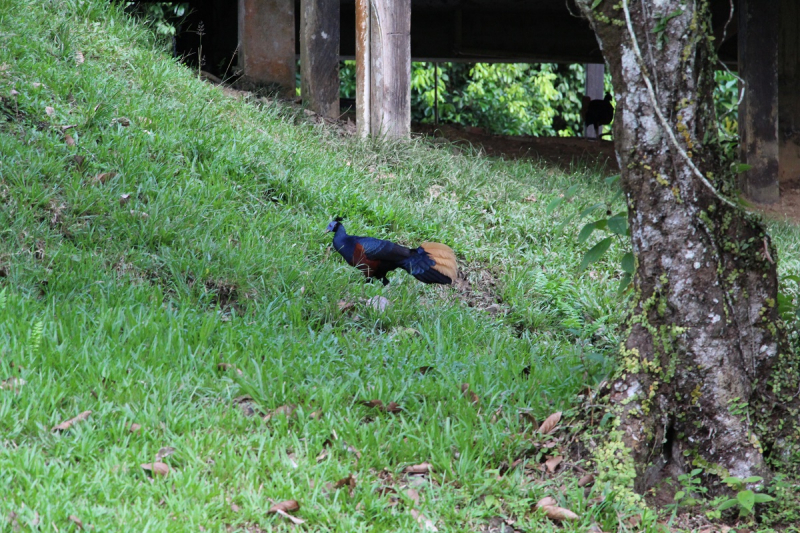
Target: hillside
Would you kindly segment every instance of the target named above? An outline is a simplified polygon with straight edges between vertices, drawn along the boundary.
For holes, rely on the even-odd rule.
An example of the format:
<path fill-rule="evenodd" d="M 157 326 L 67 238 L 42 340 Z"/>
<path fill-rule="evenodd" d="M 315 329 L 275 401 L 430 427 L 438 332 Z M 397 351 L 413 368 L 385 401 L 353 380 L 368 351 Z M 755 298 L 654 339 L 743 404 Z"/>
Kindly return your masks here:
<path fill-rule="evenodd" d="M 584 274 L 577 270 L 587 246 L 576 241 L 577 221 L 559 233 L 557 223 L 587 204 L 612 198 L 601 171 L 576 166 L 569 172 L 528 161 L 507 162 L 417 140 L 403 143 L 367 143 L 308 122 L 304 114 L 273 101 L 228 96 L 170 58 L 150 33 L 105 0 L 0 0 L 0 486 L 0 516 L 21 528 L 78 530 L 77 521 L 97 531 L 259 531 L 293 529 L 290 520 L 267 512 L 274 502 L 297 499 L 304 529 L 322 531 L 586 531 L 594 522 L 608 532 L 637 509 L 624 503 L 600 504 L 605 485 L 585 490 L 576 484 L 584 467 L 568 458 L 548 469 L 546 459 L 566 455 L 576 438 L 565 424 L 551 437 L 538 434 L 537 426 L 554 412 L 574 413 L 582 401 L 579 395 L 609 375 L 626 297 L 617 295 L 622 241 Z M 457 287 L 427 287 L 402 272 L 393 273 L 389 287 L 368 284 L 333 251 L 324 228 L 334 215 L 344 216 L 348 232 L 412 243 L 433 239 L 453 246 L 466 277 Z M 579 514 L 579 520 L 562 527 L 531 507 L 546 495 Z M 781 252 L 798 248 L 799 232 L 792 226 L 774 226 Z M 579 183 L 579 198 L 548 215 L 546 204 Z M 158 460 L 169 466 L 168 476 L 152 478 L 140 465 Z M 54 427 L 88 410 L 92 413 L 62 432 Z M 390 301 L 383 312 L 364 303 L 377 295 Z M 799 270 L 796 255 L 783 265 L 786 272 Z M 424 474 L 408 474 L 406 467 L 423 463 Z"/>

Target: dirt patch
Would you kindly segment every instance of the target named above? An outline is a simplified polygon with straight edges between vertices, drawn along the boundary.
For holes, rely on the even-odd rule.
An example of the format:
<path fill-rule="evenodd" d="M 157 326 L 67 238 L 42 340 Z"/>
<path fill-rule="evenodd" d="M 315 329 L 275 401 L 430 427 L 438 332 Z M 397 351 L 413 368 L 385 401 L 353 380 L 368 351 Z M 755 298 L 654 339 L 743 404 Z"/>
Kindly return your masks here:
<path fill-rule="evenodd" d="M 455 289 L 456 298 L 468 306 L 486 311 L 492 314 L 496 314 L 502 311 L 502 299 L 499 293 L 499 273 L 483 264 L 459 264 L 459 270 L 458 277 L 452 285 Z"/>
<path fill-rule="evenodd" d="M 615 173 L 618 169 L 613 141 L 596 140 L 574 137 L 539 137 L 494 135 L 486 132 L 480 128 L 469 127 L 447 124 L 436 126 L 426 124 L 412 124 L 412 132 L 435 138 L 443 138 L 455 144 L 465 144 L 479 149 L 487 155 L 509 159 L 523 159 L 530 158 L 539 159 L 564 169 L 570 169 L 577 164 L 597 165 Z"/>
<path fill-rule="evenodd" d="M 761 213 L 769 219 L 784 221 L 796 224 L 800 224 L 800 181 L 794 181 L 781 184 L 780 189 L 780 201 L 775 204 L 752 204 L 751 208 L 755 211 Z"/>

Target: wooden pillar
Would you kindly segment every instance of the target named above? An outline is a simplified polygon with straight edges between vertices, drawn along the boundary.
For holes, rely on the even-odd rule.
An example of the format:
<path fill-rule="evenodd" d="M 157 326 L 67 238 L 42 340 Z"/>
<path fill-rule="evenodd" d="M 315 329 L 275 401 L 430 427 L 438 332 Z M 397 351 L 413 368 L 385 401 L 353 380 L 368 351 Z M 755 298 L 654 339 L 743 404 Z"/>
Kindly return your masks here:
<path fill-rule="evenodd" d="M 304 102 L 309 108 L 325 117 L 334 118 L 339 117 L 339 85 L 340 0 L 301 0 L 300 52 L 301 76 L 301 94 Z"/>
<path fill-rule="evenodd" d="M 760 203 L 776 203 L 779 199 L 778 98 L 778 47 L 779 1 L 739 0 L 739 72 L 744 82 L 744 95 L 739 111 L 740 159 L 752 168 L 740 175 L 740 186 L 745 196 L 752 201 Z"/>
<path fill-rule="evenodd" d="M 604 64 L 601 63 L 597 64 L 585 64 L 585 90 L 584 95 L 589 97 L 593 100 L 603 100 L 604 96 Z M 590 126 L 584 127 L 584 137 L 588 139 Z M 596 138 L 600 138 L 600 131 L 594 131 L 593 133 Z M 592 130 L 595 130 L 592 125 Z"/>
<path fill-rule="evenodd" d="M 779 57 L 778 79 L 779 87 L 779 182 L 800 182 L 800 7 L 796 0 L 780 0 Z"/>
<path fill-rule="evenodd" d="M 411 0 L 356 0 L 356 92 L 357 128 L 360 135 L 384 136 L 393 138 L 406 137 L 410 134 L 410 77 L 411 73 L 410 30 Z"/>
<path fill-rule="evenodd" d="M 279 85 L 283 95 L 291 97 L 295 95 L 296 85 L 295 21 L 294 0 L 239 0 L 239 42 L 240 46 L 239 65 L 248 80 L 259 85 Z"/>

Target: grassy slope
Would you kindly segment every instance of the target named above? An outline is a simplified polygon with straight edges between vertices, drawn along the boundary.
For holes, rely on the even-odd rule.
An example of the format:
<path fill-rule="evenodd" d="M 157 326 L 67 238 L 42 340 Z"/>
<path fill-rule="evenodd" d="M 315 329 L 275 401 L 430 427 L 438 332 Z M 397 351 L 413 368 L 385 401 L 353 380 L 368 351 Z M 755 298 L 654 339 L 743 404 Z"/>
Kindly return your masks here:
<path fill-rule="evenodd" d="M 100 531 L 225 531 L 227 527 L 288 528 L 287 522 L 264 513 L 271 500 L 298 499 L 310 529 L 322 531 L 418 531 L 407 505 L 390 506 L 390 499 L 374 492 L 384 468 L 400 479 L 403 466 L 429 460 L 436 480 L 420 487 L 422 510 L 442 531 L 474 531 L 493 516 L 516 516 L 520 528 L 546 532 L 555 526 L 529 509 L 531 502 L 551 493 L 583 517 L 566 530 L 582 531 L 595 519 L 610 527 L 619 509 L 588 505 L 572 479 L 562 494 L 553 488 L 562 483 L 516 470 L 497 480 L 497 468 L 531 446 L 516 413 L 528 408 L 538 420 L 573 405 L 578 391 L 606 375 L 622 303 L 615 294 L 617 249 L 589 276 L 575 274 L 582 250 L 572 237 L 559 236 L 543 206 L 572 183 L 584 182 L 586 201 L 607 196 L 601 176 L 587 171 L 570 175 L 528 163 L 507 163 L 411 144 L 369 146 L 304 123 L 280 105 L 232 100 L 165 56 L 147 34 L 102 0 L 0 1 L 0 233 L 0 285 L 0 379 L 15 375 L 28 382 L 17 392 L 0 389 L 0 487 L 0 515 L 69 528 L 71 514 Z M 434 239 L 452 244 L 475 281 L 491 272 L 506 313 L 492 314 L 469 306 L 450 288 L 426 287 L 400 272 L 389 288 L 367 285 L 331 251 L 323 229 L 333 214 L 345 214 L 349 231 L 411 242 Z M 265 412 L 287 403 L 300 406 L 292 418 L 245 417 L 232 399 L 248 392 Z M 150 482 L 137 465 L 151 460 L 162 445 L 177 449 L 166 461 L 174 469 L 167 481 Z M 340 313 L 337 303 L 382 294 L 393 302 L 384 314 L 359 305 L 355 314 Z M 398 402 L 405 410 L 393 416 L 360 405 L 372 398 Z M 352 473 L 358 481 L 352 497 L 342 490 L 329 495 L 324 486 Z M 49 428 L 87 409 L 92 417 L 62 435 Z M 460 385 L 467 382 L 480 398 L 480 409 L 461 396 Z M 780 229 L 781 246 L 797 246 L 797 231 Z M 326 460 L 316 461 L 334 430 L 338 436 Z M 59 126 L 70 124 L 75 146 L 69 146 Z M 117 172 L 103 185 L 92 179 L 101 172 Z M 243 372 L 220 372 L 218 362 L 230 363 Z"/>

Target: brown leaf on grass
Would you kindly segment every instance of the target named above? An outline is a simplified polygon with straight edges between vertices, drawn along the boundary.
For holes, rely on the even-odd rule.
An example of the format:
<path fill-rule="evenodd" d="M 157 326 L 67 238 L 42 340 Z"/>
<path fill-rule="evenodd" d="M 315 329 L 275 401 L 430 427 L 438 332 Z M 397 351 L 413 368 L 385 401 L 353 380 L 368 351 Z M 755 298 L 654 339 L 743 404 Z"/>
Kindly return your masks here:
<path fill-rule="evenodd" d="M 165 458 L 175 453 L 176 449 L 173 447 L 162 447 L 156 454 L 155 461 L 160 461 Z"/>
<path fill-rule="evenodd" d="M 48 116 L 53 117 L 55 113 L 55 111 L 53 107 L 51 106 L 46 106 L 45 108 L 45 112 Z"/>
<path fill-rule="evenodd" d="M 353 495 L 356 485 L 356 479 L 352 473 L 346 477 L 339 480 L 333 484 L 333 488 L 336 489 L 347 488 L 351 496 Z"/>
<path fill-rule="evenodd" d="M 55 432 L 60 431 L 65 431 L 69 429 L 73 425 L 78 422 L 85 420 L 91 415 L 92 411 L 84 411 L 75 417 L 65 421 L 59 424 L 51 430 Z"/>
<path fill-rule="evenodd" d="M 437 532 L 438 530 L 434 524 L 432 520 L 429 519 L 418 510 L 416 509 L 411 509 L 410 513 L 417 521 L 424 531 L 433 532 Z"/>
<path fill-rule="evenodd" d="M 599 525 L 595 523 L 592 523 L 592 524 L 587 532 L 588 533 L 605 533 Z"/>
<path fill-rule="evenodd" d="M 562 462 L 563 458 L 562 456 L 554 456 L 544 462 L 549 473 L 554 473 L 559 464 Z"/>
<path fill-rule="evenodd" d="M 126 117 L 120 117 L 113 119 L 112 123 L 116 123 L 124 127 L 126 127 L 130 126 L 130 120 Z"/>
<path fill-rule="evenodd" d="M 470 400 L 473 405 L 478 405 L 480 401 L 478 395 L 474 392 L 469 390 L 471 385 L 465 383 L 461 385 L 461 390 L 464 397 Z"/>
<path fill-rule="evenodd" d="M 129 431 L 132 433 L 134 433 L 140 430 L 141 429 L 141 425 L 136 423 L 131 423 L 129 427 Z"/>
<path fill-rule="evenodd" d="M 420 501 L 420 496 L 418 491 L 412 488 L 410 488 L 406 490 L 405 489 L 404 493 L 407 497 L 411 499 L 415 504 L 415 505 L 419 505 Z"/>
<path fill-rule="evenodd" d="M 327 449 L 323 449 L 321 453 L 316 457 L 316 462 L 319 463 L 328 458 L 329 452 Z"/>
<path fill-rule="evenodd" d="M 424 375 L 434 370 L 434 367 L 425 365 L 426 366 L 423 366 L 419 367 L 418 371 L 423 375 Z"/>
<path fill-rule="evenodd" d="M 60 126 L 61 131 L 64 132 L 65 132 L 76 127 L 78 125 L 74 124 L 70 124 L 68 125 L 64 125 Z"/>
<path fill-rule="evenodd" d="M 168 475 L 170 471 L 170 467 L 166 464 L 161 462 L 155 462 L 142 464 L 141 463 L 140 467 L 154 476 L 160 476 L 164 477 Z"/>
<path fill-rule="evenodd" d="M 341 312 L 345 312 L 354 308 L 355 304 L 351 302 L 349 302 L 345 300 L 339 300 L 338 303 L 338 307 Z"/>
<path fill-rule="evenodd" d="M 542 508 L 548 506 L 553 506 L 557 505 L 557 501 L 552 497 L 548 496 L 539 500 L 536 505 L 536 508 Z"/>
<path fill-rule="evenodd" d="M 83 528 L 83 524 L 81 520 L 78 517 L 74 515 L 69 515 L 68 520 L 69 520 L 75 524 L 81 531 Z"/>
<path fill-rule="evenodd" d="M 72 136 L 68 134 L 66 134 L 65 137 L 65 143 L 69 146 L 75 146 L 76 144 L 76 142 Z"/>
<path fill-rule="evenodd" d="M 93 179 L 93 184 L 104 184 L 106 183 L 117 175 L 117 173 L 112 171 L 113 172 L 105 172 L 97 174 Z"/>
<path fill-rule="evenodd" d="M 640 514 L 636 514 L 631 516 L 626 519 L 625 520 L 626 524 L 632 528 L 637 528 L 637 527 L 641 522 L 642 518 Z"/>
<path fill-rule="evenodd" d="M 126 193 L 121 195 L 120 194 L 119 201 L 120 206 L 124 206 L 125 205 L 130 201 L 131 195 L 132 194 Z"/>
<path fill-rule="evenodd" d="M 19 393 L 20 388 L 26 384 L 27 382 L 23 379 L 13 376 L 9 378 L 0 382 L 0 390 L 11 390 L 17 393 Z"/>
<path fill-rule="evenodd" d="M 323 414 L 321 410 L 316 410 L 318 411 L 313 411 L 309 416 L 309 418 L 313 420 L 320 420 Z"/>
<path fill-rule="evenodd" d="M 578 484 L 579 487 L 583 487 L 589 484 L 594 482 L 594 478 L 595 479 L 593 474 L 588 474 L 583 476 L 579 479 Z"/>
<path fill-rule="evenodd" d="M 552 505 L 553 506 L 545 506 L 541 508 L 549 519 L 553 520 L 560 521 L 569 521 L 576 520 L 580 517 L 578 515 L 570 510 L 560 507 Z"/>
<path fill-rule="evenodd" d="M 145 219 L 149 218 L 149 214 L 148 214 L 144 212 L 134 210 L 130 210 L 130 215 L 138 218 Z"/>
<path fill-rule="evenodd" d="M 528 425 L 539 428 L 539 424 L 535 417 L 533 416 L 531 412 L 527 411 L 521 411 L 519 414 L 519 418 L 520 424 L 524 426 Z"/>
<path fill-rule="evenodd" d="M 363 457 L 362 456 L 361 452 L 354 447 L 345 443 L 344 443 L 346 451 L 355 455 L 358 460 L 359 460 Z"/>
<path fill-rule="evenodd" d="M 381 400 L 377 399 L 373 399 L 373 400 L 364 401 L 360 402 L 365 406 L 371 408 L 383 408 L 383 403 Z"/>
<path fill-rule="evenodd" d="M 415 465 L 410 465 L 404 468 L 403 472 L 409 474 L 426 474 L 430 472 L 432 468 L 431 464 L 427 462 L 425 462 Z"/>
<path fill-rule="evenodd" d="M 236 503 L 232 502 L 231 502 L 230 506 L 231 510 L 235 513 L 238 513 L 240 510 L 239 506 Z"/>
<path fill-rule="evenodd" d="M 283 416 L 288 418 L 292 416 L 297 406 L 291 405 L 283 405 L 278 407 L 271 412 L 263 416 L 264 421 L 268 421 L 275 417 L 279 416 Z"/>
<path fill-rule="evenodd" d="M 73 159 L 73 161 L 76 166 L 80 170 L 82 169 L 85 161 L 85 157 L 81 155 L 74 155 L 72 159 Z"/>
<path fill-rule="evenodd" d="M 532 194 L 522 200 L 525 202 L 529 202 L 534 203 L 538 201 L 538 200 L 535 194 Z"/>
<path fill-rule="evenodd" d="M 272 505 L 268 511 L 270 513 L 275 513 L 279 511 L 287 512 L 292 512 L 296 511 L 300 509 L 299 503 L 295 500 L 286 500 Z"/>
<path fill-rule="evenodd" d="M 554 430 L 561 418 L 562 414 L 561 412 L 557 412 L 550 415 L 541 425 L 538 430 L 539 433 L 544 434 L 549 434 Z"/>
<path fill-rule="evenodd" d="M 76 51 L 75 54 L 75 61 L 77 65 L 81 65 L 85 60 L 84 54 L 80 51 Z"/>
<path fill-rule="evenodd" d="M 386 298 L 382 296 L 375 296 L 369 299 L 364 303 L 368 306 L 379 312 L 384 312 L 389 305 L 390 305 L 390 301 Z"/>
<path fill-rule="evenodd" d="M 394 413 L 401 412 L 402 408 L 395 402 L 390 402 L 389 404 L 385 406 L 384 411 L 388 413 Z"/>
<path fill-rule="evenodd" d="M 290 514 L 282 510 L 278 509 L 278 510 L 274 511 L 279 515 L 290 520 L 290 521 L 296 525 L 299 525 L 305 523 L 305 520 L 301 519 Z"/>

